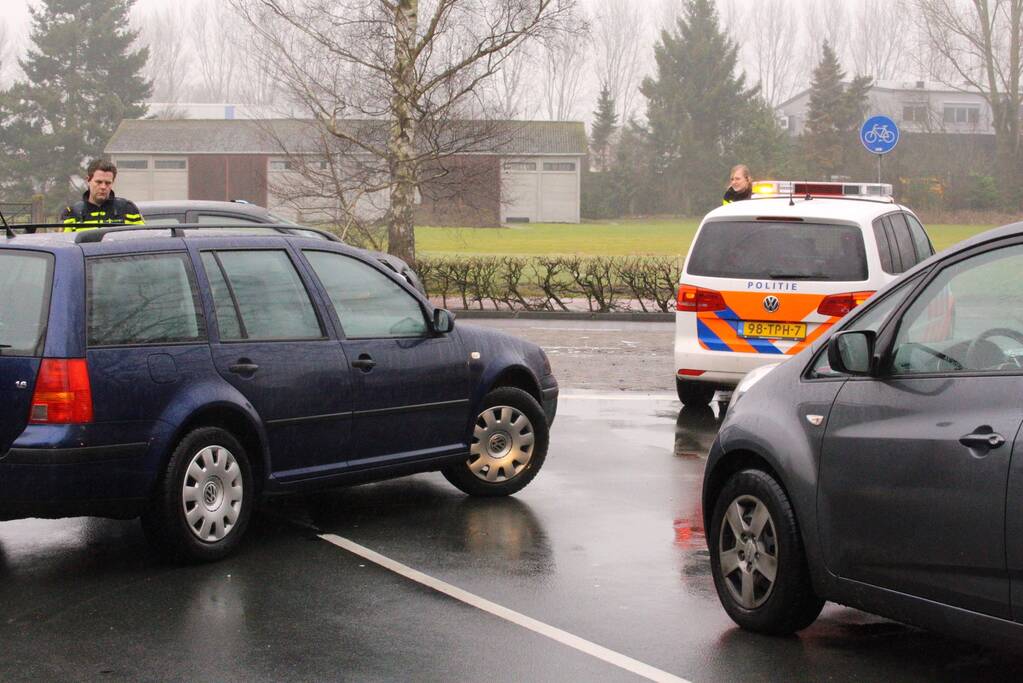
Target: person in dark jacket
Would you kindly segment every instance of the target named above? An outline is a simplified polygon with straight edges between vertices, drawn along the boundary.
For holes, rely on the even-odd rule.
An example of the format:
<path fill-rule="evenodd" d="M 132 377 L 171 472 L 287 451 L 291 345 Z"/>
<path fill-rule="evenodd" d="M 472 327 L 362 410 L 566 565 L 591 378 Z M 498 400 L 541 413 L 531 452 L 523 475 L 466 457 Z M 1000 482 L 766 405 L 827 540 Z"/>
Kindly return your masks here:
<path fill-rule="evenodd" d="M 103 159 L 95 159 L 87 166 L 87 177 L 88 189 L 83 195 L 81 200 L 65 208 L 61 218 L 67 232 L 97 228 L 105 224 L 145 224 L 140 211 L 132 201 L 115 196 L 112 188 L 117 174 L 117 169 L 113 162 Z"/>
<path fill-rule="evenodd" d="M 737 201 L 749 199 L 752 194 L 752 180 L 747 166 L 739 164 L 733 167 L 730 176 L 730 184 L 723 197 L 723 205 Z"/>

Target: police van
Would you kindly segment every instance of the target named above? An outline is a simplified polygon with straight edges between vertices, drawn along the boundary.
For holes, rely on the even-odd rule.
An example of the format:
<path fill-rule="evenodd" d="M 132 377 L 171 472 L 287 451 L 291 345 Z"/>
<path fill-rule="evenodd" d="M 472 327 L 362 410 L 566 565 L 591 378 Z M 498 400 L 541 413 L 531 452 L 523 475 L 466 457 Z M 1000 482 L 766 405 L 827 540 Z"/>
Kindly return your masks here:
<path fill-rule="evenodd" d="M 909 209 L 893 202 L 891 184 L 768 181 L 753 183 L 753 198 L 716 208 L 703 219 L 691 246 L 680 278 L 677 300 L 675 349 L 676 387 L 681 402 L 693 405 L 709 403 L 717 389 L 731 390 L 749 370 L 796 354 L 822 337 L 832 325 L 896 276 L 935 253 L 921 222 Z"/>

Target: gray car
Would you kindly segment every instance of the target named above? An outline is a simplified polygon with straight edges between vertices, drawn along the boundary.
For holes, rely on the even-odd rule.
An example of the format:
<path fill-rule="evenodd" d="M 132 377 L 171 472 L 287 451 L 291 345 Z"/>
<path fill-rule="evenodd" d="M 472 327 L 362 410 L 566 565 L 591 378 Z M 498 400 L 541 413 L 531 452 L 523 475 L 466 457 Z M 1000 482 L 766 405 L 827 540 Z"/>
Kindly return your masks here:
<path fill-rule="evenodd" d="M 715 585 L 724 609 L 739 626 L 759 632 L 787 635 L 814 622 L 826 599 L 908 623 L 991 641 L 1023 642 L 1023 329 L 1023 222 L 978 235 L 925 261 L 882 290 L 841 322 L 830 336 L 784 363 L 754 370 L 737 387 L 707 463 L 703 492 L 703 511 Z"/>

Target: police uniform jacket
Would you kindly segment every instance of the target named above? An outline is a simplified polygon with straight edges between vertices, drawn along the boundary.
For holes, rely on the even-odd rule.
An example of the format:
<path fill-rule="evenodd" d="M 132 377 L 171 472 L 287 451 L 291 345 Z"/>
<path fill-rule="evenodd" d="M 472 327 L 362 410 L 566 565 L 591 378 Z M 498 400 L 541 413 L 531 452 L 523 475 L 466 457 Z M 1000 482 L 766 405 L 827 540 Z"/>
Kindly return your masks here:
<path fill-rule="evenodd" d="M 118 197 L 111 191 L 110 195 L 100 206 L 90 203 L 88 189 L 83 195 L 82 199 L 65 208 L 62 214 L 62 221 L 65 225 L 64 231 L 69 232 L 97 228 L 105 224 L 144 224 L 143 218 L 138 208 L 132 201 Z"/>
<path fill-rule="evenodd" d="M 724 195 L 722 204 L 725 205 L 737 201 L 750 199 L 752 195 L 752 186 L 751 184 L 742 192 L 737 192 L 729 186 Z"/>

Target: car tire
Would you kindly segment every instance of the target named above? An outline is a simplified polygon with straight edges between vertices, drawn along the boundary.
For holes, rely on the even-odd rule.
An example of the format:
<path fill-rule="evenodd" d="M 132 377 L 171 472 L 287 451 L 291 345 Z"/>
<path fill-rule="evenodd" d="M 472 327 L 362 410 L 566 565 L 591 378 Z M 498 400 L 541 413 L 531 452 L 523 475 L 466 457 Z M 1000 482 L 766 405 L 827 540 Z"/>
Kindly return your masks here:
<path fill-rule="evenodd" d="M 714 582 L 720 601 L 728 614 L 741 628 L 770 635 L 787 635 L 808 627 L 821 612 L 824 603 L 813 591 L 803 545 L 794 511 L 784 491 L 774 478 L 761 470 L 742 470 L 728 480 L 715 501 L 707 539 Z"/>
<path fill-rule="evenodd" d="M 684 405 L 691 406 L 701 406 L 709 404 L 714 397 L 717 389 L 712 385 L 706 383 L 676 378 L 676 387 L 678 398 Z"/>
<path fill-rule="evenodd" d="M 152 544 L 167 558 L 178 561 L 205 562 L 220 560 L 234 551 L 244 535 L 256 501 L 250 464 L 243 446 L 231 433 L 217 427 L 203 427 L 191 431 L 180 440 L 158 480 L 147 508 L 142 516 L 143 529 Z"/>
<path fill-rule="evenodd" d="M 469 495 L 490 497 L 510 495 L 522 489 L 536 476 L 545 459 L 549 441 L 549 428 L 545 414 L 536 400 L 524 390 L 511 387 L 502 387 L 493 390 L 484 397 L 481 411 L 473 424 L 473 432 L 470 436 L 470 453 L 468 459 L 441 471 L 444 477 L 457 488 Z"/>

